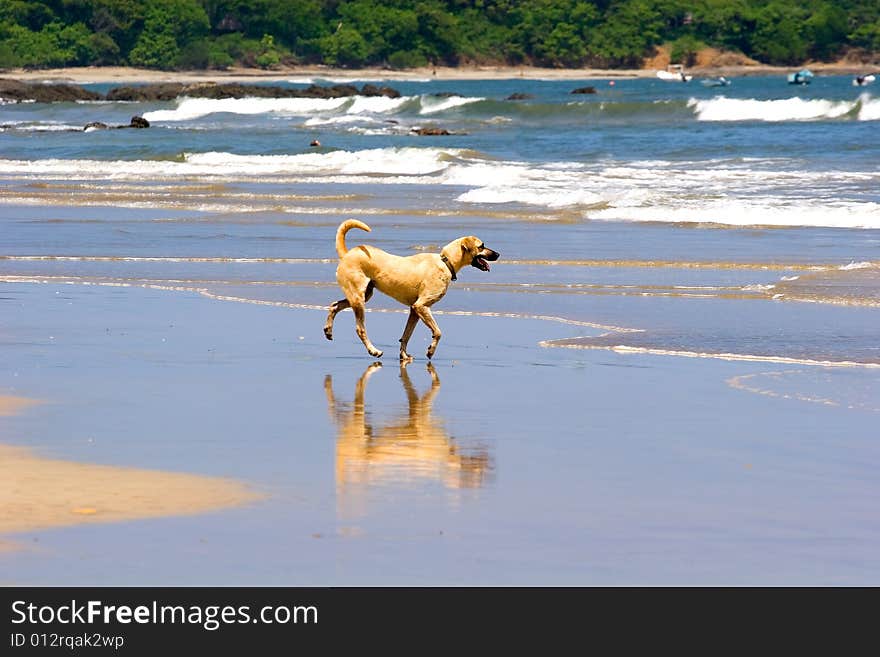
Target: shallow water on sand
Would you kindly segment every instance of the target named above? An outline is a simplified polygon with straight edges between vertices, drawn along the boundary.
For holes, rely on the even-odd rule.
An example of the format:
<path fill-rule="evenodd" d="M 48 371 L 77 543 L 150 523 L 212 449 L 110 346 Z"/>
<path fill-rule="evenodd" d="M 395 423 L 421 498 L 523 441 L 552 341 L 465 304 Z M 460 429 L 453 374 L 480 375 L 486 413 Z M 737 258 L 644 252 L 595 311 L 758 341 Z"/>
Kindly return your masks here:
<path fill-rule="evenodd" d="M 337 106 L 174 101 L 137 107 L 114 104 L 0 106 L 0 309 L 0 393 L 44 402 L 0 418 L 0 444 L 28 447 L 54 459 L 231 478 L 267 497 L 246 506 L 198 515 L 86 525 L 4 535 L 0 582 L 41 584 L 682 583 L 863 584 L 880 582 L 880 537 L 876 529 L 877 414 L 880 410 L 880 252 L 877 147 L 860 138 L 877 102 L 837 78 L 819 79 L 809 91 L 781 88 L 771 79 L 738 79 L 724 93 L 651 81 L 623 81 L 576 102 L 562 83 L 514 81 L 461 85 L 452 99 L 432 96 L 451 82 L 405 83 L 403 102 L 352 98 Z M 378 293 L 369 303 L 366 329 L 386 355 L 378 368 L 355 336 L 351 313 L 339 314 L 332 343 L 321 332 L 328 304 L 337 299 L 335 226 L 352 215 L 371 225 L 372 233 L 349 232 L 348 244 L 367 243 L 401 255 L 436 251 L 459 235 L 474 234 L 503 255 L 488 274 L 468 267 L 434 310 L 444 334 L 432 366 L 424 359 L 429 333 L 419 325 L 409 347 L 418 360 L 402 370 L 395 357 L 406 309 Z M 135 113 L 153 117 L 147 131 L 67 132 L 65 127 Z M 406 134 L 425 119 L 469 132 L 438 143 Z M 303 146 L 317 129 L 326 147 L 316 152 Z M 515 90 L 537 96 L 521 105 L 503 99 Z"/>
<path fill-rule="evenodd" d="M 421 359 L 402 370 L 392 359 L 379 366 L 365 356 L 342 316 L 332 345 L 320 335 L 323 311 L 216 301 L 190 292 L 45 283 L 3 285 L 4 304 L 17 310 L 3 328 L 4 378 L 17 392 L 40 392 L 47 402 L 3 420 L 3 441 L 38 448 L 56 458 L 224 477 L 244 482 L 267 499 L 241 508 L 195 516 L 8 534 L 20 547 L 0 560 L 0 580 L 17 583 L 691 583 L 865 583 L 878 581 L 876 499 L 878 380 L 876 370 L 538 348 L 539 340 L 601 334 L 604 329 L 543 319 L 438 315 L 445 335 L 433 367 Z M 402 314 L 370 313 L 367 324 L 379 343 L 402 326 Z"/>

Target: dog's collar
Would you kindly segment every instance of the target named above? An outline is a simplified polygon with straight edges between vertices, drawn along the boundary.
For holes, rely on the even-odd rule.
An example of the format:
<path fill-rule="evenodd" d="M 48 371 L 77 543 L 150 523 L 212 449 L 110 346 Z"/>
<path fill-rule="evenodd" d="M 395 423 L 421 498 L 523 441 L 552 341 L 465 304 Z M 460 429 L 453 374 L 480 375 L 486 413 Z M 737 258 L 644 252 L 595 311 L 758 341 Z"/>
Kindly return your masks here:
<path fill-rule="evenodd" d="M 449 260 L 445 254 L 441 254 L 441 259 L 449 270 L 453 281 L 456 281 L 457 279 L 456 273 L 452 265 Z"/>

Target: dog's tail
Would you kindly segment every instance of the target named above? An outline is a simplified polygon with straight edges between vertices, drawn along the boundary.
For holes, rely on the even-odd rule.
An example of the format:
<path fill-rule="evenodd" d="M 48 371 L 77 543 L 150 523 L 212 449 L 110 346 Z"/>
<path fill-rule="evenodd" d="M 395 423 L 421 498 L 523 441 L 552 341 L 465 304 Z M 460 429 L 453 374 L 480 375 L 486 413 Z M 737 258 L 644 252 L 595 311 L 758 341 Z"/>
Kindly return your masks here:
<path fill-rule="evenodd" d="M 345 234 L 352 228 L 357 228 L 371 233 L 371 228 L 361 221 L 354 219 L 349 219 L 340 224 L 337 230 L 335 245 L 336 251 L 340 260 L 348 251 L 345 242 Z"/>

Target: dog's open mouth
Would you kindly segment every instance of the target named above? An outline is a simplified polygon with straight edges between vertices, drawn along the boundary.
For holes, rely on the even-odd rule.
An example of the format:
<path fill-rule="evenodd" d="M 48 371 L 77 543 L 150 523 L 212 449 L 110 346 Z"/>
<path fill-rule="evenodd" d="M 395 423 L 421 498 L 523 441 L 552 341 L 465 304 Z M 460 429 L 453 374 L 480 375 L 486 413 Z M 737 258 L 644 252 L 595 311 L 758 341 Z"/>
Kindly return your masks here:
<path fill-rule="evenodd" d="M 471 265 L 483 271 L 490 271 L 489 265 L 485 259 L 479 256 L 477 256 L 472 260 Z"/>
<path fill-rule="evenodd" d="M 491 271 L 487 261 L 493 261 L 498 260 L 500 254 L 490 249 L 485 248 L 481 248 L 479 254 L 474 257 L 471 263 L 472 266 L 483 271 Z"/>

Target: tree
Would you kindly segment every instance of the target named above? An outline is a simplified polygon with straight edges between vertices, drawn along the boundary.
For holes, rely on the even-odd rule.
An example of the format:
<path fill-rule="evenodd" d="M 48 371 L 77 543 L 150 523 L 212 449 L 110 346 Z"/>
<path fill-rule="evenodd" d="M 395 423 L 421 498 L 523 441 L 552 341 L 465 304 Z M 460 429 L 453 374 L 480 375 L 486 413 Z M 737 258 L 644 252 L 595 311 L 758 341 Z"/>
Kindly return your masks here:
<path fill-rule="evenodd" d="M 828 59 L 838 54 L 845 40 L 847 32 L 847 15 L 841 8 L 823 2 L 810 16 L 804 23 L 804 35 L 809 44 L 809 55 L 816 59 Z"/>
<path fill-rule="evenodd" d="M 320 40 L 320 47 L 322 56 L 325 62 L 330 65 L 353 66 L 359 66 L 366 61 L 369 51 L 367 43 L 363 36 L 355 29 L 340 24 L 339 28 L 331 35 Z"/>
<path fill-rule="evenodd" d="M 622 0 L 611 5 L 589 46 L 590 54 L 594 63 L 604 67 L 640 66 L 642 60 L 656 44 L 661 41 L 661 31 L 664 25 L 663 18 L 650 0 Z"/>
<path fill-rule="evenodd" d="M 800 7 L 777 1 L 769 3 L 756 13 L 756 28 L 751 40 L 751 50 L 757 58 L 770 64 L 787 65 L 795 65 L 804 61 L 808 51 L 807 43 L 803 37 L 804 21 L 807 12 Z"/>
<path fill-rule="evenodd" d="M 137 66 L 160 68 L 172 68 L 177 66 L 181 51 L 181 45 L 208 32 L 209 25 L 206 13 L 195 0 L 154 0 L 147 10 L 142 31 L 129 55 L 129 62 Z"/>

